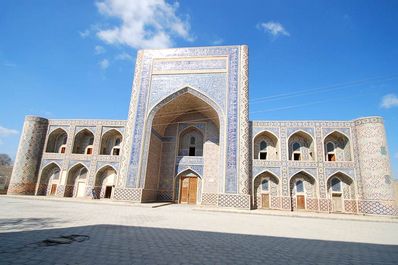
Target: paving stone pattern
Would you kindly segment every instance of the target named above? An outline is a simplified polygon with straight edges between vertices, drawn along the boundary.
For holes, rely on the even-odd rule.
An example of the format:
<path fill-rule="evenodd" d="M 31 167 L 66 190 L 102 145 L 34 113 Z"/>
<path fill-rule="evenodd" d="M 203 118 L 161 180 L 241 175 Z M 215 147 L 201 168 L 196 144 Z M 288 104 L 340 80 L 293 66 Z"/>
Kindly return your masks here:
<path fill-rule="evenodd" d="M 172 205 L 153 209 L 120 204 L 91 204 L 82 202 L 64 201 L 30 200 L 0 197 L 0 208 L 3 212 L 0 216 L 0 264 L 183 264 L 396 264 L 398 259 L 398 222 L 374 222 L 287 217 L 281 216 L 253 215 L 219 212 L 194 211 L 191 207 Z M 49 238 L 56 238 L 67 235 L 88 235 L 89 239 L 81 242 L 75 241 L 69 244 L 61 244 L 46 246 L 40 243 Z"/>

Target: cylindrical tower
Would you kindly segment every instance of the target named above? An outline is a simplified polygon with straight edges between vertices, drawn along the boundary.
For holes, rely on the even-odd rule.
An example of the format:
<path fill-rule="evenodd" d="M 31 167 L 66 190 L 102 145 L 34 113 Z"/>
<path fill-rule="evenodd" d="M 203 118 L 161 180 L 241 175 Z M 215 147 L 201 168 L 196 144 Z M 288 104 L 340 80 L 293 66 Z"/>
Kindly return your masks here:
<path fill-rule="evenodd" d="M 392 215 L 396 215 L 396 208 L 394 196 L 393 183 L 391 176 L 391 170 L 386 137 L 383 119 L 380 117 L 368 117 L 355 120 L 358 156 L 360 171 L 360 179 L 362 186 L 362 197 L 359 202 L 359 211 L 363 213 L 371 214 Z"/>
<path fill-rule="evenodd" d="M 32 116 L 27 116 L 25 119 L 24 125 L 20 140 L 18 149 L 8 190 L 8 194 L 30 195 L 34 194 L 42 155 L 48 126 L 48 120 L 44 118 Z"/>

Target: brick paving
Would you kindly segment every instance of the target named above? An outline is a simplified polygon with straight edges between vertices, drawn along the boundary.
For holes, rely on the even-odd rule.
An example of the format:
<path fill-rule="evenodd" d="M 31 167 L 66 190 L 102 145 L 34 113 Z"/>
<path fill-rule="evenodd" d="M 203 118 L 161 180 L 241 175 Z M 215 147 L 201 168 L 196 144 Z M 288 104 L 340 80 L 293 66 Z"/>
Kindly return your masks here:
<path fill-rule="evenodd" d="M 69 200 L 52 201 L 48 200 L 30 200 L 19 198 L 0 197 L 0 264 L 184 264 L 398 264 L 398 222 L 381 222 L 308 218 L 300 217 L 239 214 L 226 212 L 194 211 L 192 207 L 173 205 L 157 208 L 139 207 L 126 204 L 96 203 L 88 203 Z M 74 241 L 70 244 L 50 245 L 44 244 L 43 240 L 72 234 L 87 235 L 90 239 L 80 242 Z"/>

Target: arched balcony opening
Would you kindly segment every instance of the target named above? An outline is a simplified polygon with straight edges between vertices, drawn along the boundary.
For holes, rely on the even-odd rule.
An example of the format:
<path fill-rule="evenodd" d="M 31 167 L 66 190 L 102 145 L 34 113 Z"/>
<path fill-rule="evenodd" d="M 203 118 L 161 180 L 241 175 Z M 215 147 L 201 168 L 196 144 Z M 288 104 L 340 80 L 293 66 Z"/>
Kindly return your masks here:
<path fill-rule="evenodd" d="M 103 155 L 108 155 L 119 156 L 121 148 L 122 140 L 123 139 L 122 135 L 118 130 L 112 129 L 104 134 L 102 137 L 101 142 L 100 154 Z"/>
<path fill-rule="evenodd" d="M 334 131 L 334 132 L 330 134 L 325 138 L 324 143 L 325 157 L 325 161 L 335 162 L 347 161 L 352 161 L 350 142 L 348 138 L 348 137 L 341 133 L 336 131 Z"/>
<path fill-rule="evenodd" d="M 273 134 L 267 131 L 264 131 L 254 137 L 253 144 L 254 159 L 265 160 L 280 160 L 279 153 L 279 142 L 277 137 Z"/>
<path fill-rule="evenodd" d="M 47 145 L 46 150 L 47 153 L 65 153 L 66 151 L 67 137 L 68 139 L 66 131 L 60 128 L 59 128 L 50 133 L 48 137 Z"/>
<path fill-rule="evenodd" d="M 290 136 L 288 142 L 289 156 L 289 160 L 298 161 L 314 161 L 315 159 L 314 142 L 312 137 L 308 134 L 304 132 L 300 131 L 299 131 Z"/>
<path fill-rule="evenodd" d="M 73 149 L 73 154 L 81 154 L 92 155 L 93 153 L 94 134 L 89 130 L 87 129 L 83 129 L 85 130 L 80 131 L 75 137 Z"/>

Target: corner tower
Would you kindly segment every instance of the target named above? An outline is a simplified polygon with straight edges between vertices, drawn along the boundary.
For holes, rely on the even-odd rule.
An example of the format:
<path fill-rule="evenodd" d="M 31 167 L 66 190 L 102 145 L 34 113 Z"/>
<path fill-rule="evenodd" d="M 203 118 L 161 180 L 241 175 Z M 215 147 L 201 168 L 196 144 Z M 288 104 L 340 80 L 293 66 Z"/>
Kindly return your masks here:
<path fill-rule="evenodd" d="M 48 120 L 40 117 L 30 116 L 26 116 L 23 129 L 21 136 L 14 166 L 8 190 L 8 194 L 30 195 L 34 195 L 41 159 L 43 152 L 45 139 L 48 126 Z"/>
<path fill-rule="evenodd" d="M 380 117 L 368 117 L 355 120 L 355 126 L 357 141 L 357 151 L 360 171 L 362 192 L 362 200 L 359 201 L 359 211 L 363 213 L 369 214 L 396 215 L 396 209 L 390 163 L 387 147 L 387 143 L 383 119 Z"/>

